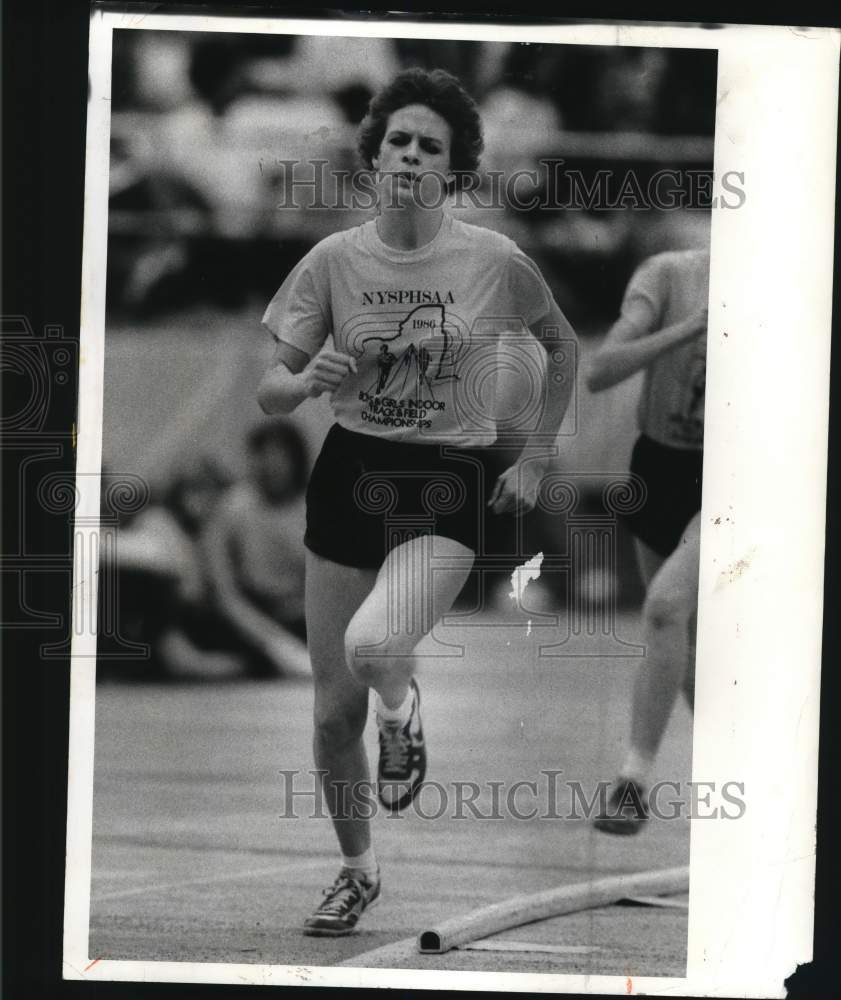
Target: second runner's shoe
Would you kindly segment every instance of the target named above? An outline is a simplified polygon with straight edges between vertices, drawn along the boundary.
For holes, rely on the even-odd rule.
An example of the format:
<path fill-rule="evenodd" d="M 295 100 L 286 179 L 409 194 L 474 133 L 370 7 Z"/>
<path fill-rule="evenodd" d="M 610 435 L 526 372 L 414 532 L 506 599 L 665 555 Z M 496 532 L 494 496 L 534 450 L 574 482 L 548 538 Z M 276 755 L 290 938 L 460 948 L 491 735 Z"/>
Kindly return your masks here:
<path fill-rule="evenodd" d="M 379 736 L 378 795 L 380 802 L 392 812 L 400 811 L 414 800 L 424 779 L 426 770 L 426 754 L 419 710 L 420 694 L 414 677 L 409 684 L 413 695 L 412 706 L 409 720 L 404 724 L 388 723 L 377 717 Z"/>
<path fill-rule="evenodd" d="M 649 817 L 647 793 L 644 787 L 632 779 L 621 776 L 615 782 L 605 810 L 595 817 L 593 826 L 600 831 L 617 835 L 634 835 L 640 832 Z"/>

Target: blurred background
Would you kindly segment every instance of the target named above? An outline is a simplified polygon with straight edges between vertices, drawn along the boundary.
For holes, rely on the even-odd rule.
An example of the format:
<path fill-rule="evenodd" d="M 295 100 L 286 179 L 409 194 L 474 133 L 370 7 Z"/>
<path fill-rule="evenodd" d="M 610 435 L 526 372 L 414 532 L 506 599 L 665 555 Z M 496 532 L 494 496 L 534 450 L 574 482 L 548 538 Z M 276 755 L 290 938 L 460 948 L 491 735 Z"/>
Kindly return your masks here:
<path fill-rule="evenodd" d="M 294 540 L 303 515 L 302 484 L 331 420 L 327 401 L 311 401 L 260 436 L 265 421 L 254 399 L 257 383 L 272 354 L 271 339 L 259 322 L 266 305 L 291 268 L 321 237 L 370 219 L 371 211 L 277 207 L 291 198 L 281 160 L 327 160 L 330 170 L 355 170 L 355 132 L 373 93 L 405 66 L 442 67 L 456 74 L 479 103 L 485 131 L 484 170 L 538 169 L 541 158 L 558 158 L 588 181 L 608 170 L 614 194 L 630 171 L 644 190 L 653 173 L 666 169 L 712 173 L 716 83 L 716 50 L 119 30 L 113 36 L 103 475 L 140 474 L 150 486 L 150 503 L 119 518 L 120 625 L 100 642 L 103 667 L 120 660 L 120 676 L 131 676 L 121 652 L 127 641 L 150 642 L 154 656 L 134 669 L 188 677 L 238 672 L 279 674 L 304 669 L 300 594 L 303 552 Z M 503 203 L 495 208 L 458 207 L 455 215 L 508 234 L 534 259 L 579 335 L 584 356 L 597 347 L 618 312 L 624 288 L 638 263 L 655 252 L 709 244 L 709 208 L 518 209 Z M 582 383 L 562 440 L 561 468 L 575 474 L 583 509 L 598 512 L 604 477 L 626 474 L 635 433 L 635 408 L 640 378 L 590 398 Z M 620 525 L 615 561 L 597 580 L 548 574 L 529 589 L 534 607 L 561 607 L 577 587 L 623 605 L 639 602 L 640 586 L 629 539 Z M 565 551 L 565 519 L 538 512 L 528 518 L 527 535 L 534 550 Z M 491 596 L 504 606 L 510 586 L 506 576 Z M 553 196 L 551 176 L 538 194 Z M 220 627 L 209 637 L 208 616 Z"/>

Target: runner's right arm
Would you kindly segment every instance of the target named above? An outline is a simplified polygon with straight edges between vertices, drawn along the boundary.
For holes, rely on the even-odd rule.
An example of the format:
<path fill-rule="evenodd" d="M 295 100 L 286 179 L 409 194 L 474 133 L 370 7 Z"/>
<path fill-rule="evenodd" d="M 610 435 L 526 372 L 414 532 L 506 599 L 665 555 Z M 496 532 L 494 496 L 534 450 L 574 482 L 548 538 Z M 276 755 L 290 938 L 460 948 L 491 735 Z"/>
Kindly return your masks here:
<path fill-rule="evenodd" d="M 333 393 L 350 370 L 356 372 L 356 361 L 351 356 L 334 351 L 322 350 L 312 359 L 303 351 L 279 339 L 272 363 L 262 378 L 257 391 L 257 401 L 265 414 L 290 413 L 308 398 L 320 396 L 325 392 Z"/>

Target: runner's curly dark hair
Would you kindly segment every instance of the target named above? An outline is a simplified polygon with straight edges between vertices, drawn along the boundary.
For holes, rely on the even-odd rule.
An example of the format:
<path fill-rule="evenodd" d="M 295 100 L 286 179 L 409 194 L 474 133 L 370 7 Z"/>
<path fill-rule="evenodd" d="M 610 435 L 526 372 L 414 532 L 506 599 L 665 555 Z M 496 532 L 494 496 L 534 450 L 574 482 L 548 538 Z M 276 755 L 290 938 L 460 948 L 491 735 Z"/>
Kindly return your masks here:
<path fill-rule="evenodd" d="M 456 77 L 440 68 L 430 71 L 412 67 L 398 74 L 393 81 L 374 96 L 359 130 L 358 150 L 366 167 L 373 169 L 372 159 L 378 155 L 390 115 L 401 108 L 413 104 L 425 105 L 446 120 L 452 131 L 450 166 L 456 177 L 451 188 L 456 189 L 463 185 L 467 175 L 476 171 L 483 148 L 481 121 L 477 105 Z"/>

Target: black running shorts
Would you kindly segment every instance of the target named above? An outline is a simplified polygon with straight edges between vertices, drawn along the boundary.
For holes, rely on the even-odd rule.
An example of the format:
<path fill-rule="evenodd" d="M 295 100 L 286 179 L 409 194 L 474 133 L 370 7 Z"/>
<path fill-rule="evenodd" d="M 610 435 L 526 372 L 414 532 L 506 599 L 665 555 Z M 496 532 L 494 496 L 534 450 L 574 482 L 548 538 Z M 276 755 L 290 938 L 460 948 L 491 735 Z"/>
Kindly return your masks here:
<path fill-rule="evenodd" d="M 470 448 L 397 442 L 350 431 L 334 423 L 328 433 L 314 467 L 307 491 L 307 524 L 304 544 L 314 553 L 338 563 L 359 568 L 380 568 L 390 550 L 410 538 L 428 533 L 453 538 L 477 553 L 484 552 L 495 522 L 514 522 L 511 516 L 492 514 L 486 505 L 495 482 L 507 463 L 502 450 L 495 448 Z"/>
<path fill-rule="evenodd" d="M 688 524 L 701 507 L 703 451 L 678 449 L 661 444 L 643 435 L 637 440 L 632 454 L 631 471 L 644 481 L 647 493 L 645 502 L 638 511 L 625 516 L 625 520 L 633 534 L 661 556 L 667 557 L 675 550 Z"/>

